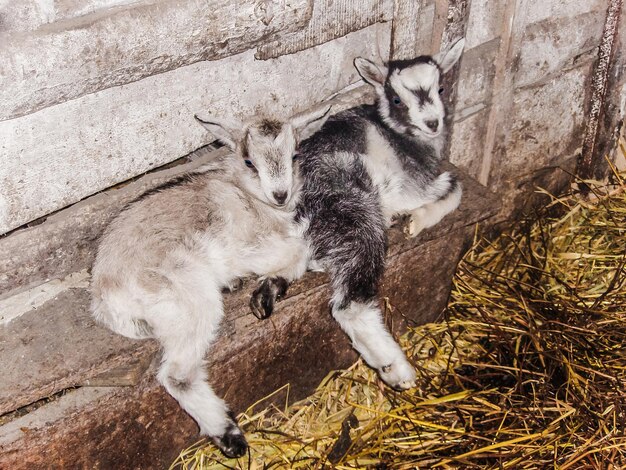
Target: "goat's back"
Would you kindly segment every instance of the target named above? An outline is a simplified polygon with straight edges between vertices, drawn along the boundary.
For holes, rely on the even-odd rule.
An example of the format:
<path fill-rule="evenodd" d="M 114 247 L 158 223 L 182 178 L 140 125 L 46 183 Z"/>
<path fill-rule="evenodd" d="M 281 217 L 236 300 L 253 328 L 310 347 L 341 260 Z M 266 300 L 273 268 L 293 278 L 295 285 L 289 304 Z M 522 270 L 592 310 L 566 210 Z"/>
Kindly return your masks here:
<path fill-rule="evenodd" d="M 258 247 L 266 244 L 265 239 L 278 238 L 288 232 L 289 213 L 283 213 L 259 201 L 239 186 L 237 178 L 226 170 L 213 170 L 208 172 L 188 175 L 148 192 L 126 207 L 111 223 L 102 236 L 92 272 L 92 308 L 96 317 L 117 332 L 132 337 L 142 337 L 132 317 L 140 317 L 145 308 L 168 299 L 175 300 L 204 290 L 218 290 L 236 277 L 248 274 L 245 270 L 254 269 L 254 257 L 258 255 Z"/>

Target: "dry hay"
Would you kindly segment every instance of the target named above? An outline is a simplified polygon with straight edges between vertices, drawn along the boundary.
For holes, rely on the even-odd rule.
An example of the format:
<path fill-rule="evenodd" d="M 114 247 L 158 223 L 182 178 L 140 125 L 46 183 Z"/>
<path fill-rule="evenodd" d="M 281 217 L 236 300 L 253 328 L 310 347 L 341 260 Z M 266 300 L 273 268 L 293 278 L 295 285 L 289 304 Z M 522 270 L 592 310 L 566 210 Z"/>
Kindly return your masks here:
<path fill-rule="evenodd" d="M 400 339 L 419 372 L 419 386 L 414 390 L 399 394 L 382 385 L 373 371 L 359 362 L 348 370 L 330 373 L 312 396 L 287 408 L 253 406 L 239 417 L 252 449 L 246 458 L 225 460 L 214 447 L 204 441 L 182 452 L 172 468 L 198 469 L 367 468 L 389 469 L 436 468 L 593 469 L 626 468 L 626 357 L 623 346 L 626 341 L 626 196 L 622 179 L 609 196 L 600 194 L 590 202 L 568 196 L 554 200 L 538 219 L 528 220 L 493 241 L 479 240 L 459 265 L 445 322 L 415 327 Z"/>

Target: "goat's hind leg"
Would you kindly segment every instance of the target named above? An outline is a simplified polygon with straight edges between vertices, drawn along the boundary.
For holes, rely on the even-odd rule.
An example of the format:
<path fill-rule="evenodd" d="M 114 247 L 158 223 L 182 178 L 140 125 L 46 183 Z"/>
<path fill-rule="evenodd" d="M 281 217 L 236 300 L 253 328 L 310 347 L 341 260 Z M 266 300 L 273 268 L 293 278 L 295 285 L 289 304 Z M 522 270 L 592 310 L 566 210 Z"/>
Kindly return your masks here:
<path fill-rule="evenodd" d="M 360 353 L 367 364 L 378 371 L 381 378 L 392 388 L 402 390 L 414 387 L 416 378 L 415 370 L 400 347 L 384 324 L 382 312 L 378 304 L 378 286 L 384 270 L 385 254 L 385 229 L 382 223 L 382 218 L 365 212 L 361 218 L 366 230 L 356 230 L 352 227 L 346 227 L 347 232 L 333 237 L 326 237 L 326 241 L 332 240 L 333 246 L 332 254 L 325 263 L 329 269 L 333 289 L 332 314 L 351 340 L 354 348 Z"/>
<path fill-rule="evenodd" d="M 382 380 L 396 390 L 405 390 L 415 386 L 416 374 L 413 367 L 400 347 L 384 324 L 382 313 L 375 299 L 368 302 L 350 301 L 346 307 L 333 306 L 332 314 L 351 340 L 354 348 L 358 351 L 369 366 L 377 370 Z"/>
<path fill-rule="evenodd" d="M 159 381 L 181 406 L 199 425 L 201 434 L 208 435 L 226 456 L 231 458 L 243 456 L 247 449 L 247 442 L 234 417 L 223 400 L 216 395 L 209 384 L 204 358 L 214 336 L 221 314 L 221 299 L 217 302 L 212 302 L 202 307 L 202 311 L 191 312 L 184 310 L 175 302 L 160 303 L 158 312 L 154 312 L 158 318 L 152 325 L 155 337 L 160 341 L 163 348 L 163 358 L 157 377 Z M 201 307 L 198 302 L 192 309 Z M 215 310 L 206 311 L 211 308 Z"/>

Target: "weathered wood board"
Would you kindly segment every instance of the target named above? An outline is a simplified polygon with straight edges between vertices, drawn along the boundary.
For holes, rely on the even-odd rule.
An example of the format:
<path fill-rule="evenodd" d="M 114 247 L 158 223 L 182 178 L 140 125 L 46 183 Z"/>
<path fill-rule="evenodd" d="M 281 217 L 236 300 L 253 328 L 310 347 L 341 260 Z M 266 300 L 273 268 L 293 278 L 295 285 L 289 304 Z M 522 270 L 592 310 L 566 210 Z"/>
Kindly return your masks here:
<path fill-rule="evenodd" d="M 82 387 L 28 415 L 0 427 L 0 467 L 16 469 L 46 464 L 50 468 L 62 468 L 66 465 L 106 468 L 114 463 L 117 468 L 160 467 L 168 464 L 179 449 L 197 438 L 195 425 L 153 379 L 151 369 L 133 386 L 138 376 L 131 379 L 128 387 L 119 387 L 119 369 L 137 370 L 137 361 L 149 362 L 158 349 L 153 341 L 133 341 L 122 338 L 96 325 L 88 314 L 88 296 L 85 288 L 70 290 L 42 307 L 47 311 L 43 322 L 41 312 L 19 317 L 0 333 L 0 374 L 4 379 L 0 386 L 0 408 L 7 411 L 75 386 Z M 210 377 L 217 390 L 238 412 L 287 382 L 291 385 L 290 395 L 294 400 L 311 391 L 329 370 L 348 365 L 357 358 L 347 339 L 331 316 L 328 305 L 330 294 L 326 275 L 310 273 L 293 285 L 270 320 L 258 321 L 248 310 L 249 295 L 255 284 L 249 281 L 239 291 L 225 295 L 226 316 L 221 335 L 209 358 Z M 391 230 L 387 269 L 381 292 L 395 309 L 388 319 L 397 333 L 409 323 L 421 323 L 436 319 L 445 305 L 456 263 L 473 234 L 473 224 L 487 218 L 498 209 L 490 193 L 471 179 L 464 179 L 465 195 L 461 208 L 436 227 L 411 240 L 406 239 L 400 226 Z M 86 399 L 90 393 L 85 386 L 94 383 L 98 385 L 113 385 L 111 391 L 93 400 Z M 78 404 L 70 408 L 64 405 L 74 393 Z"/>

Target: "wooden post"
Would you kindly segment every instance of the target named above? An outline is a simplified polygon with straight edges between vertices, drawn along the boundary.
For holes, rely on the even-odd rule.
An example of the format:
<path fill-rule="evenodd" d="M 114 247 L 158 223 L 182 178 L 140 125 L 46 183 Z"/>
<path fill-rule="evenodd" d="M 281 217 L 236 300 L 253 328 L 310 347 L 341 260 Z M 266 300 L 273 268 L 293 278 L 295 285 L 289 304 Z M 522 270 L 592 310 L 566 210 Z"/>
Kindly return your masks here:
<path fill-rule="evenodd" d="M 604 27 L 603 35 L 598 52 L 598 57 L 594 69 L 591 86 L 591 97 L 587 124 L 584 137 L 582 151 L 577 173 L 583 179 L 595 178 L 600 177 L 606 167 L 603 162 L 608 145 L 602 145 L 599 139 L 610 139 L 611 129 L 604 129 L 605 132 L 601 132 L 602 128 L 601 122 L 607 107 L 607 93 L 609 89 L 610 72 L 614 65 L 614 60 L 623 0 L 610 0 Z M 586 194 L 590 189 L 583 184 L 580 189 Z"/>
<path fill-rule="evenodd" d="M 390 53 L 389 57 L 395 60 L 404 59 L 408 59 L 416 56 L 419 52 L 418 36 L 419 28 L 419 16 L 424 0 L 394 0 L 394 14 L 392 24 L 392 36 Z"/>

